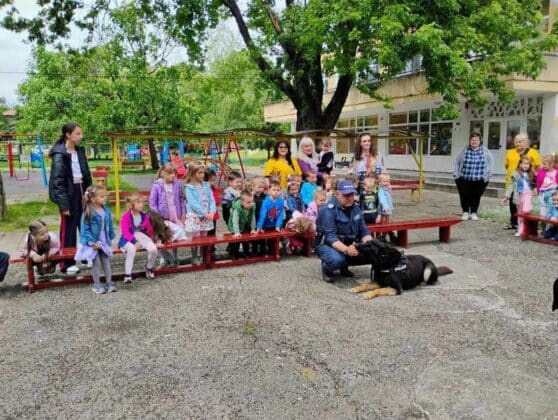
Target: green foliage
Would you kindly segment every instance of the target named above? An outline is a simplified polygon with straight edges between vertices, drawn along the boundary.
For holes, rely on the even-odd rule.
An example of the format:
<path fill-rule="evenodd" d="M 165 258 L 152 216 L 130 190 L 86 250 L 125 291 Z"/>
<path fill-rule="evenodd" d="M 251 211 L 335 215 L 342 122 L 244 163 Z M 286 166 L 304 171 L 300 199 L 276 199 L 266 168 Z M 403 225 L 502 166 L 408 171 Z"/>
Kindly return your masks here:
<path fill-rule="evenodd" d="M 59 214 L 59 210 L 57 206 L 49 200 L 43 202 L 33 201 L 35 202 L 17 203 L 9 204 L 7 207 L 6 217 L 2 221 L 2 231 L 6 232 L 18 229 L 26 229 L 31 220 L 38 219 L 48 216 L 54 216 Z"/>
<path fill-rule="evenodd" d="M 118 13 L 112 13 L 111 3 L 104 0 L 93 0 L 88 9 L 78 11 L 86 18 L 76 19 L 75 12 L 85 7 L 80 1 L 41 2 L 38 18 L 22 19 L 12 7 L 3 23 L 5 27 L 18 31 L 27 30 L 32 41 L 49 42 L 68 33 L 68 22 L 75 21 L 79 26 L 93 29 L 101 26 L 99 16 L 106 11 L 132 46 L 143 46 L 144 55 L 164 45 L 163 36 L 186 47 L 193 62 L 201 62 L 207 30 L 214 27 L 221 18 L 232 17 L 237 25 L 251 60 L 256 64 L 263 78 L 290 99 L 297 111 L 297 129 L 331 128 L 335 125 L 352 85 L 356 84 L 362 92 L 389 102 L 379 89 L 404 70 L 409 60 L 420 55 L 429 93 L 440 94 L 447 103 L 447 113 L 463 96 L 477 105 L 486 101 L 489 94 L 497 94 L 503 101 L 511 100 L 512 95 L 501 78 L 513 74 L 534 79 L 544 67 L 543 53 L 558 47 L 557 27 L 546 35 L 540 28 L 542 21 L 540 0 L 443 0 L 434 2 L 423 0 L 289 0 L 281 4 L 271 1 L 253 0 L 240 3 L 235 0 L 194 0 L 175 2 L 164 0 L 132 0 Z M 231 122 L 230 107 L 248 108 L 254 92 L 244 90 L 240 96 L 218 105 L 212 102 L 207 105 L 215 106 L 214 122 L 219 125 L 223 116 L 220 112 L 225 108 Z M 338 76 L 335 92 L 325 98 L 323 74 Z M 141 36 L 142 30 L 156 27 L 160 36 Z M 198 108 L 201 126 L 209 125 L 204 108 Z M 235 69 L 215 69 L 220 72 L 233 73 Z M 4 0 L 1 4 L 11 4 L 14 0 Z"/>

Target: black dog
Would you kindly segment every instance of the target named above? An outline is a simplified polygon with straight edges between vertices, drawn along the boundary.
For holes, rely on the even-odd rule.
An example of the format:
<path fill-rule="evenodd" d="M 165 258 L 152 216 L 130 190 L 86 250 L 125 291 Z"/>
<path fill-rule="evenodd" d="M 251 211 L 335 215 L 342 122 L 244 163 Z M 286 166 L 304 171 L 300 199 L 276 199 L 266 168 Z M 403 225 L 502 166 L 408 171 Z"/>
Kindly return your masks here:
<path fill-rule="evenodd" d="M 558 279 L 556 279 L 553 286 L 553 298 L 552 311 L 554 311 L 558 309 Z"/>
<path fill-rule="evenodd" d="M 412 289 L 424 283 L 428 285 L 431 285 L 437 282 L 439 276 L 449 274 L 453 272 L 449 267 L 438 267 L 429 259 L 421 255 L 405 255 L 394 248 L 386 244 L 382 244 L 377 241 L 370 241 L 363 244 L 357 244 L 357 248 L 360 254 L 365 255 L 369 258 L 374 270 L 373 277 L 371 283 L 360 285 L 351 289 L 350 293 L 357 293 L 369 291 L 363 295 L 364 299 L 371 299 L 380 296 L 392 296 L 401 294 L 403 290 L 407 290 Z"/>

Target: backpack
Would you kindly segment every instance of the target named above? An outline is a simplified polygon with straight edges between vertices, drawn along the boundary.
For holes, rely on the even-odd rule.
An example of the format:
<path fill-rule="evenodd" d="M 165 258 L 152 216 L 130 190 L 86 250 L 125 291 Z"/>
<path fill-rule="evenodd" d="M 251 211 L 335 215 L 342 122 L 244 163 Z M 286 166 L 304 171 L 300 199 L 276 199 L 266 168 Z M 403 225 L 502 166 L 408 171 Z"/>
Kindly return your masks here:
<path fill-rule="evenodd" d="M 403 253 L 388 244 L 378 240 L 374 239 L 364 243 L 357 243 L 356 247 L 360 254 L 367 256 L 375 271 L 376 270 L 384 270 L 389 269 L 397 265 L 401 260 Z"/>

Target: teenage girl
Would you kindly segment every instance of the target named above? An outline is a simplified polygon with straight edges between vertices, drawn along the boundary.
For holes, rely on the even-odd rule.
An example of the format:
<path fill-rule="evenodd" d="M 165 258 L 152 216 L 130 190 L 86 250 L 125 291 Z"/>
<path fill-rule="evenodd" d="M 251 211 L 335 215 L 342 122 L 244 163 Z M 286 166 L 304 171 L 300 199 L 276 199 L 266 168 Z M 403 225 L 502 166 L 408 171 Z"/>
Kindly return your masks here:
<path fill-rule="evenodd" d="M 121 231 L 122 235 L 118 243 L 118 247 L 126 254 L 125 265 L 125 275 L 123 283 L 132 283 L 132 272 L 136 251 L 143 249 L 147 251 L 148 256 L 145 268 L 147 279 L 155 279 L 154 267 L 155 261 L 158 254 L 158 250 L 153 240 L 153 230 L 147 213 L 143 212 L 144 204 L 143 197 L 136 193 L 132 193 L 127 200 L 127 206 L 128 210 L 122 215 L 121 222 Z"/>
<path fill-rule="evenodd" d="M 190 233 L 192 237 L 207 236 L 207 232 L 213 229 L 213 222 L 216 205 L 209 183 L 205 181 L 205 167 L 201 163 L 193 161 L 188 166 L 186 185 L 186 209 L 187 211 L 185 223 L 185 230 Z M 192 247 L 192 264 L 200 264 L 202 259 L 197 256 L 199 251 L 198 247 Z M 202 256 L 204 251 L 202 247 Z"/>
<path fill-rule="evenodd" d="M 81 245 L 75 257 L 76 260 L 92 260 L 92 274 L 94 283 L 92 288 L 95 294 L 103 294 L 107 292 L 116 292 L 117 289 L 111 278 L 111 266 L 110 259 L 113 255 L 112 242 L 115 236 L 111 213 L 106 204 L 106 190 L 104 186 L 100 185 L 95 185 L 88 188 L 84 194 L 84 210 L 82 215 L 80 231 L 80 241 Z M 106 288 L 100 283 L 100 268 L 102 266 L 106 281 Z"/>
<path fill-rule="evenodd" d="M 83 137 L 81 127 L 75 123 L 68 123 L 63 126 L 61 135 L 48 153 L 52 160 L 49 184 L 49 197 L 59 208 L 61 216 L 60 235 L 62 247 L 68 247 L 75 248 L 77 241 L 77 231 L 80 224 L 83 207 L 82 199 L 83 193 L 92 183 L 90 171 L 88 166 L 84 148 L 79 145 Z M 75 265 L 73 259 L 61 261 L 60 265 L 62 272 L 75 273 L 79 272 L 79 268 Z"/>
<path fill-rule="evenodd" d="M 535 178 L 535 171 L 531 159 L 524 155 L 520 160 L 519 164 L 516 170 L 512 173 L 510 181 L 506 190 L 505 197 L 502 201 L 503 206 L 512 197 L 517 208 L 518 213 L 528 213 L 533 209 L 532 201 Z M 522 218 L 518 218 L 518 229 L 515 236 L 519 236 L 523 233 L 525 226 Z"/>
<path fill-rule="evenodd" d="M 36 266 L 40 276 L 54 273 L 57 264 L 49 259 L 60 252 L 60 241 L 57 235 L 53 232 L 49 232 L 47 225 L 41 220 L 35 220 L 30 223 L 28 227 L 28 231 L 25 237 L 23 245 L 20 251 L 20 256 L 31 258 L 34 266 Z"/>

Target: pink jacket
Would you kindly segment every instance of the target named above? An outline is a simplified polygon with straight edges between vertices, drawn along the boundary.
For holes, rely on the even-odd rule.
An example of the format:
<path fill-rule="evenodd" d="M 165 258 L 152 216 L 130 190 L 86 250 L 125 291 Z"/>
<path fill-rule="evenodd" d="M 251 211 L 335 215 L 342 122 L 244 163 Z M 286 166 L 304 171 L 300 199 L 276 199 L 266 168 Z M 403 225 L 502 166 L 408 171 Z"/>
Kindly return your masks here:
<path fill-rule="evenodd" d="M 39 255 L 37 246 L 33 238 L 31 238 L 31 248 L 28 256 L 28 243 L 29 233 L 27 233 L 25 237 L 24 241 L 20 249 L 20 253 L 21 257 L 28 257 L 26 256 L 33 257 Z M 60 241 L 57 235 L 53 232 L 49 232 L 50 241 L 50 245 L 49 256 L 51 256 L 59 253 L 61 246 Z"/>
<path fill-rule="evenodd" d="M 540 193 L 540 189 L 543 183 L 543 181 L 545 177 L 549 171 L 548 171 L 541 167 L 538 171 L 537 173 L 536 182 L 536 187 L 537 193 Z M 554 186 L 552 189 L 556 188 L 558 184 L 558 170 L 554 169 L 550 170 L 555 172 Z"/>
<path fill-rule="evenodd" d="M 133 218 L 130 209 L 122 215 L 121 222 L 121 233 L 122 235 L 118 243 L 118 247 L 121 248 L 125 246 L 129 242 L 134 244 L 138 241 L 135 238 L 134 231 Z M 148 216 L 146 212 L 141 212 L 141 221 L 140 228 L 141 232 L 145 234 L 151 238 L 153 238 L 153 229 Z"/>

